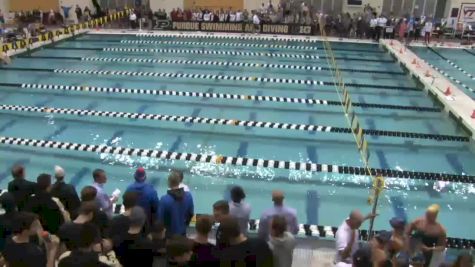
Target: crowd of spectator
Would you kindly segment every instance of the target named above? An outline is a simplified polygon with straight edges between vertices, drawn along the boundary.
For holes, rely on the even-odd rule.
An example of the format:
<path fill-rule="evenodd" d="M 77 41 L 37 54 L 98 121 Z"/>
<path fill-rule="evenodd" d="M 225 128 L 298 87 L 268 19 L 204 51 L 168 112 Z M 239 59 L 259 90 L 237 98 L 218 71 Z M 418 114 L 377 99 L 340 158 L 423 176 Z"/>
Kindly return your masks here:
<path fill-rule="evenodd" d="M 211 207 L 213 214 L 195 217 L 192 193 L 187 185 L 183 183 L 183 172 L 173 169 L 168 176 L 168 192 L 159 198 L 156 189 L 148 182 L 145 169 L 141 167 L 137 168 L 133 176 L 134 180 L 127 188 L 122 197 L 123 213 L 117 214 L 113 210 L 120 194 L 117 189 L 110 196 L 103 187 L 108 181 L 107 173 L 101 169 L 93 170 L 91 185 L 85 186 L 78 195 L 74 186 L 65 182 L 66 172 L 59 166 L 55 166 L 53 176 L 45 173 L 39 175 L 34 183 L 28 180 L 25 168 L 20 165 L 15 165 L 11 172 L 13 179 L 8 185 L 8 191 L 0 195 L 0 204 L 5 213 L 0 216 L 0 267 L 5 263 L 10 267 L 49 267 L 136 266 L 138 262 L 142 266 L 224 266 L 269 266 L 290 267 L 292 262 L 292 254 L 296 244 L 294 236 L 298 231 L 296 210 L 284 205 L 284 193 L 276 190 L 272 195 L 273 206 L 262 214 L 258 238 L 249 237 L 247 231 L 252 206 L 244 201 L 246 196 L 243 188 L 236 186 L 231 189 L 231 201 L 219 200 Z M 195 219 L 196 233 L 187 238 L 187 230 L 194 217 Z"/>
<path fill-rule="evenodd" d="M 328 35 L 350 38 L 365 38 L 377 41 L 381 38 L 393 38 L 398 37 L 402 39 L 406 42 L 412 40 L 424 39 L 427 43 L 430 42 L 430 36 L 435 29 L 434 24 L 431 18 L 423 16 L 419 17 L 412 16 L 408 14 L 402 17 L 398 17 L 391 15 L 377 14 L 374 8 L 369 5 L 364 6 L 363 12 L 358 13 L 326 14 L 309 5 L 302 1 L 281 1 L 276 7 L 270 3 L 266 5 L 263 3 L 260 9 L 249 11 L 245 9 L 241 10 L 224 9 L 214 10 L 203 8 L 187 9 L 183 10 L 178 8 L 172 10 L 169 17 L 173 21 L 190 21 L 244 23 L 255 23 L 257 15 L 259 23 L 291 24 L 312 25 L 318 27 L 315 32 L 319 32 L 319 27 L 322 26 Z M 165 10 L 160 10 L 161 17 L 164 18 Z"/>
<path fill-rule="evenodd" d="M 154 266 L 228 266 L 291 267 L 293 260 L 293 252 L 297 244 L 295 236 L 299 230 L 296 210 L 284 204 L 285 197 L 283 191 L 272 191 L 273 205 L 262 213 L 259 223 L 257 238 L 248 235 L 248 226 L 250 221 L 251 205 L 245 201 L 246 195 L 242 186 L 233 186 L 230 190 L 230 200 L 219 200 L 212 205 L 212 215 L 202 215 L 195 217 L 193 197 L 187 185 L 183 183 L 183 172 L 173 169 L 168 176 L 168 192 L 159 198 L 156 189 L 148 182 L 145 168 L 136 168 L 133 181 L 122 196 L 123 212 L 113 212 L 114 203 L 118 201 L 120 192 L 116 191 L 110 195 L 103 189 L 108 180 L 107 173 L 101 169 L 94 170 L 91 185 L 85 186 L 78 195 L 74 186 L 65 182 L 66 171 L 58 165 L 54 169 L 54 184 L 51 175 L 43 173 L 33 182 L 27 180 L 25 168 L 16 164 L 11 171 L 13 179 L 8 185 L 8 191 L 0 196 L 0 204 L 4 212 L 0 217 L 0 266 L 20 267 L 61 267 Z M 423 266 L 443 266 L 440 255 L 446 248 L 446 229 L 436 220 L 440 207 L 436 203 L 428 208 L 425 215 L 408 224 L 404 218 L 395 217 L 389 221 L 393 231 L 381 231 L 366 244 L 359 244 L 359 230 L 365 220 L 374 218 L 376 214 L 362 215 L 358 210 L 352 211 L 336 232 L 336 250 L 335 267 L 351 267 L 390 266 L 394 267 Z M 473 263 L 470 255 L 462 253 L 453 266 L 458 267 L 471 267 Z M 189 224 L 195 219 L 195 233 L 189 233 Z"/>

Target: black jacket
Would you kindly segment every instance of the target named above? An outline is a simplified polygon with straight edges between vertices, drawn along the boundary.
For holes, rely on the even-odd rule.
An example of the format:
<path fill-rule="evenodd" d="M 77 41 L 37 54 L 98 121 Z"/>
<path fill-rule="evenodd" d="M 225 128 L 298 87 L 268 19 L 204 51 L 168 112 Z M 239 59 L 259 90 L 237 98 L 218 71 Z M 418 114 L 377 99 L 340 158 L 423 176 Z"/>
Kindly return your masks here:
<path fill-rule="evenodd" d="M 77 212 L 80 205 L 80 201 L 77 193 L 75 188 L 71 185 L 61 181 L 62 182 L 58 181 L 53 185 L 51 193 L 52 196 L 58 198 L 64 206 L 64 207 L 69 213 L 71 217 L 71 218 L 75 218 L 77 216 Z"/>
<path fill-rule="evenodd" d="M 25 206 L 25 211 L 33 212 L 38 215 L 41 223 L 45 231 L 47 231 L 52 234 L 56 234 L 58 232 L 59 228 L 64 222 L 64 218 L 62 213 L 60 209 L 56 203 L 52 198 L 51 194 L 45 192 L 41 192 L 32 196 L 29 200 Z"/>
<path fill-rule="evenodd" d="M 35 193 L 36 189 L 36 183 L 23 179 L 16 179 L 8 183 L 8 192 L 12 193 L 14 197 L 15 201 L 16 204 L 19 211 L 23 210 L 26 203 L 30 196 L 31 195 Z"/>

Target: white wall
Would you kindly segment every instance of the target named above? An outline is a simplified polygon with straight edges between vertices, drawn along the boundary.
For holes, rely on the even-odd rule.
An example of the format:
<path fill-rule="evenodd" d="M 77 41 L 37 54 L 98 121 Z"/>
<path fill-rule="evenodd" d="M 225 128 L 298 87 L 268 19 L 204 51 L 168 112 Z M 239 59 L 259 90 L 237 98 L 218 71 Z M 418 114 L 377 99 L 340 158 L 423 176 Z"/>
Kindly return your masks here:
<path fill-rule="evenodd" d="M 165 8 L 168 14 L 174 8 L 179 8 L 183 9 L 184 5 L 183 4 L 183 0 L 150 0 L 150 6 L 153 11 L 157 11 L 156 10 Z"/>
<path fill-rule="evenodd" d="M 344 0 L 343 3 L 343 13 L 345 13 L 347 12 L 351 14 L 356 13 L 362 13 L 363 11 L 363 9 L 366 4 L 370 4 L 370 6 L 376 9 L 376 13 L 380 14 L 382 10 L 383 2 L 383 0 L 365 0 L 361 1 L 364 3 L 360 6 L 348 6 L 346 0 Z"/>
<path fill-rule="evenodd" d="M 5 15 L 9 12 L 9 1 L 11 0 L 0 0 L 0 8 Z"/>

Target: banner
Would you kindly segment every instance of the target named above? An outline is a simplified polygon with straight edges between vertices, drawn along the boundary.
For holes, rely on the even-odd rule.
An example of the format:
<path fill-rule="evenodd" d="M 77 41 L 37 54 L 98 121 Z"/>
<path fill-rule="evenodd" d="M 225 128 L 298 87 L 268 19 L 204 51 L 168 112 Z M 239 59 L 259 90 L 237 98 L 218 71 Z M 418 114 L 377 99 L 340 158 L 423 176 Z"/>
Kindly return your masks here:
<path fill-rule="evenodd" d="M 180 31 L 197 31 L 220 32 L 245 33 L 255 33 L 253 32 L 268 34 L 286 34 L 309 35 L 313 34 L 314 30 L 315 30 L 313 26 L 293 24 L 261 24 L 257 29 L 254 24 L 248 23 L 219 22 L 172 22 L 168 27 L 170 28 L 165 28 L 166 24 L 162 21 L 159 21 L 155 27 L 158 29 L 164 29 Z"/>
<path fill-rule="evenodd" d="M 458 18 L 458 22 L 461 23 L 475 23 L 475 3 L 462 3 L 461 6 Z"/>

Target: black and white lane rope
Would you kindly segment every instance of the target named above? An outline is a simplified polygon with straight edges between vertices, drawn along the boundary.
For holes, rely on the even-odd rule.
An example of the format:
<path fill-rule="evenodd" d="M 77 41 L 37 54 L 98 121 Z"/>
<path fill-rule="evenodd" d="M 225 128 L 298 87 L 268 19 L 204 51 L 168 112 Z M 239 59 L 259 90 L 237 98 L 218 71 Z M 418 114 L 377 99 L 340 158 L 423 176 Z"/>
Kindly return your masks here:
<path fill-rule="evenodd" d="M 9 83 L 0 83 L 1 86 L 18 87 L 25 88 L 51 90 L 89 92 L 123 94 L 148 95 L 184 97 L 206 98 L 223 99 L 247 101 L 272 102 L 312 105 L 320 105 L 339 106 L 342 104 L 338 101 L 314 99 L 315 98 L 301 98 L 258 95 L 246 95 L 223 93 L 185 91 L 165 90 L 143 89 L 119 88 L 108 87 L 82 86 L 56 85 L 48 84 L 31 84 Z M 372 103 L 368 103 L 352 102 L 352 106 L 356 107 L 382 109 L 403 110 L 413 110 L 423 112 L 441 112 L 440 108 L 435 107 L 413 106 L 395 105 Z"/>
<path fill-rule="evenodd" d="M 454 62 L 449 59 L 431 47 L 429 47 L 429 49 L 440 57 L 444 60 L 450 65 L 454 68 L 458 70 L 468 77 L 472 80 L 475 80 L 475 78 L 473 75 L 462 68 Z"/>
<path fill-rule="evenodd" d="M 274 122 L 228 119 L 222 119 L 188 116 L 182 116 L 144 113 L 136 113 L 113 111 L 83 110 L 85 109 L 68 109 L 48 107 L 20 106 L 21 105 L 0 105 L 0 110 L 26 112 L 46 113 L 82 116 L 107 117 L 147 120 L 166 121 L 201 124 L 220 125 L 262 128 L 315 132 L 335 133 L 346 134 L 352 134 L 352 128 L 326 126 L 318 125 Z M 429 139 L 437 141 L 464 142 L 469 142 L 469 137 L 450 135 L 419 133 L 399 131 L 394 131 L 367 129 L 363 129 L 363 134 L 374 136 L 381 136 L 398 138 Z M 356 128 L 355 132 L 359 131 Z"/>
<path fill-rule="evenodd" d="M 281 49 L 296 49 L 309 51 L 313 51 L 320 50 L 316 47 L 312 46 L 288 45 L 271 44 L 253 43 L 233 43 L 225 42 L 221 43 L 211 42 L 202 42 L 180 41 L 165 41 L 167 40 L 162 41 L 142 40 L 121 40 L 120 43 L 125 44 L 138 44 L 161 45 L 189 45 L 212 46 L 218 46 L 248 48 L 258 48 Z"/>
<path fill-rule="evenodd" d="M 458 85 L 462 86 L 465 89 L 473 93 L 475 90 L 470 87 L 464 83 L 452 76 L 443 70 L 430 63 L 426 62 L 429 66 L 437 71 L 441 74 L 457 84 Z"/>
<path fill-rule="evenodd" d="M 386 177 L 429 180 L 434 181 L 445 181 L 467 183 L 475 183 L 475 175 L 450 174 L 416 171 L 406 171 L 387 169 L 371 168 L 369 170 L 363 167 L 342 166 L 336 165 L 305 162 L 299 162 L 261 159 L 242 157 L 231 157 L 220 155 L 213 155 L 175 152 L 136 148 L 131 148 L 103 145 L 95 145 L 55 141 L 0 136 L 0 144 L 18 146 L 58 149 L 63 150 L 115 154 L 133 156 L 156 158 L 167 160 L 177 160 L 217 164 L 223 164 L 239 166 L 261 167 L 316 172 L 333 173 L 357 175 L 369 175 L 370 171 L 373 175 L 380 174 Z"/>
<path fill-rule="evenodd" d="M 280 64 L 264 63 L 241 62 L 221 61 L 192 60 L 170 59 L 146 58 L 142 58 L 98 57 L 81 57 L 81 61 L 102 62 L 133 63 L 143 63 L 166 64 L 175 64 L 198 65 L 229 67 L 244 67 L 263 68 L 278 69 L 293 70 L 316 71 L 331 71 L 331 68 L 323 67 L 319 66 L 301 65 Z M 403 72 L 375 70 L 353 69 L 344 68 L 338 70 L 345 72 L 380 74 L 397 75 L 407 75 Z M 47 57 L 50 59 L 55 57 Z M 74 60 L 78 58 L 70 58 Z"/>
<path fill-rule="evenodd" d="M 138 48 L 116 47 L 104 47 L 101 51 L 108 52 L 140 53 L 162 53 L 185 54 L 219 55 L 239 56 L 256 57 L 269 57 L 273 58 L 294 59 L 302 59 L 311 60 L 326 59 L 326 56 L 316 55 L 289 54 L 285 53 L 262 52 L 240 51 L 207 50 L 199 49 L 178 49 L 156 48 Z M 335 57 L 336 60 L 356 61 L 369 62 L 391 63 L 396 62 L 392 59 L 372 59 L 356 57 Z M 77 50 L 81 50 L 84 48 L 77 48 Z"/>
<path fill-rule="evenodd" d="M 144 72 L 104 70 L 64 69 L 29 68 L 10 67 L 1 69 L 4 71 L 23 71 L 48 72 L 64 74 L 72 74 L 95 75 L 104 76 L 108 75 L 137 77 L 168 78 L 184 78 L 208 80 L 250 81 L 251 82 L 286 84 L 297 84 L 309 86 L 335 86 L 334 82 L 311 80 L 279 78 L 269 77 L 247 76 L 235 76 L 208 74 L 180 73 L 182 72 L 175 73 L 165 72 Z M 382 90 L 421 91 L 418 87 L 386 85 L 370 84 L 354 83 L 345 83 L 346 87 L 363 88 L 367 89 L 368 88 Z"/>

